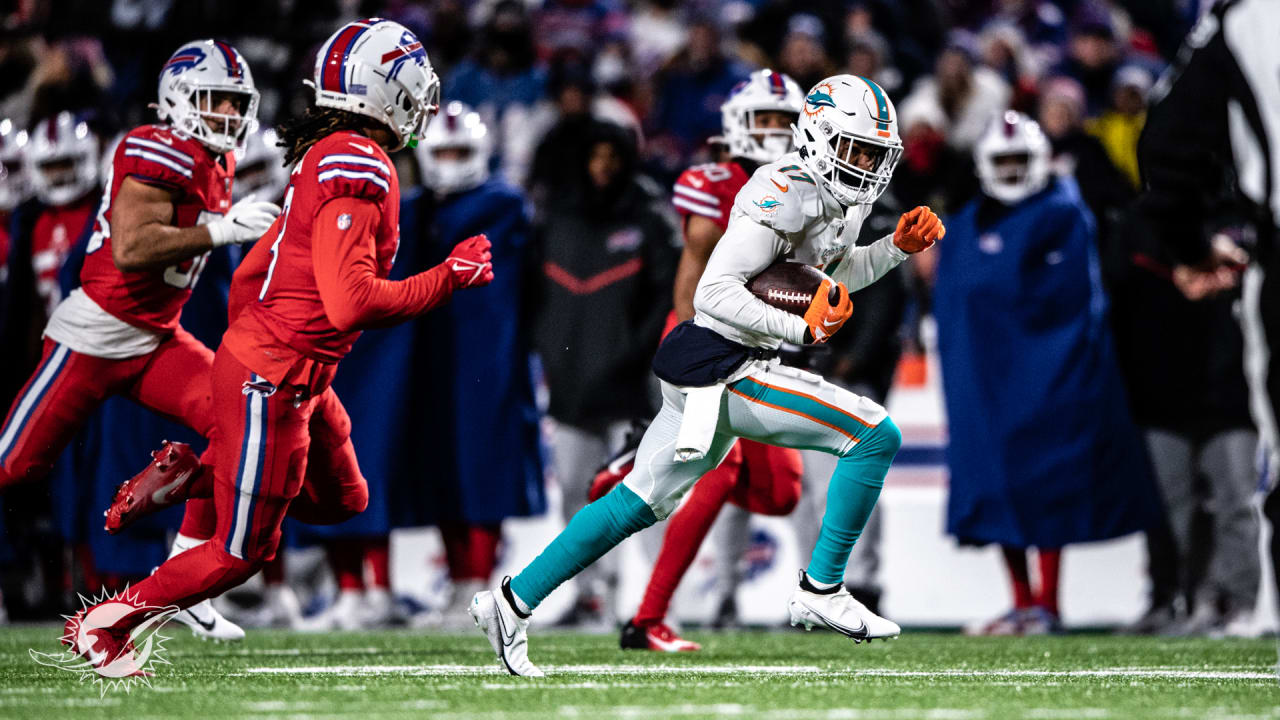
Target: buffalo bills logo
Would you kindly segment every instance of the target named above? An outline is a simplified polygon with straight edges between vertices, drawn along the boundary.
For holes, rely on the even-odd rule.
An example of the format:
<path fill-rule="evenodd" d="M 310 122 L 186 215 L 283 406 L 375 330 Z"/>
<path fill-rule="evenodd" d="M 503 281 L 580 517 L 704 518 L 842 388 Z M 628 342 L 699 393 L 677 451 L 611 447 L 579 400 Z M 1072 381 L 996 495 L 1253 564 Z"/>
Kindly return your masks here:
<path fill-rule="evenodd" d="M 381 62 L 384 66 L 388 61 L 392 63 L 388 73 L 388 78 L 395 79 L 406 62 L 411 59 L 419 66 L 425 66 L 427 62 L 427 54 L 421 42 L 410 32 L 406 31 L 402 36 L 397 47 L 381 56 Z"/>
<path fill-rule="evenodd" d="M 827 83 L 821 83 L 813 88 L 807 96 L 805 101 L 804 112 L 808 115 L 815 115 L 821 112 L 825 107 L 835 108 L 836 105 L 832 96 L 833 90 L 831 85 Z"/>
<path fill-rule="evenodd" d="M 779 544 L 777 538 L 768 530 L 757 528 L 752 530 L 749 544 L 742 558 L 745 566 L 744 576 L 746 580 L 752 580 L 765 574 L 776 564 Z"/>
<path fill-rule="evenodd" d="M 204 52 L 199 46 L 191 46 L 180 49 L 171 57 L 162 69 L 162 74 L 167 71 L 176 76 L 187 70 L 194 68 L 207 59 Z"/>

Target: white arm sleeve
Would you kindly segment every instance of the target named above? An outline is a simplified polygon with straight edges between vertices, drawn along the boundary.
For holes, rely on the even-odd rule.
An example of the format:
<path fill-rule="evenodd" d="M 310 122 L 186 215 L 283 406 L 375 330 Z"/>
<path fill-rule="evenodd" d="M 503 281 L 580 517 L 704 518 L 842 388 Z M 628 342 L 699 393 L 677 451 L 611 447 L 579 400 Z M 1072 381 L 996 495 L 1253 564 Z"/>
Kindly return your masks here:
<path fill-rule="evenodd" d="M 697 286 L 694 298 L 695 311 L 721 323 L 746 332 L 780 339 L 799 344 L 803 342 L 807 326 L 802 318 L 770 306 L 753 296 L 745 287 L 745 283 L 790 250 L 788 241 L 774 230 L 752 220 L 739 212 L 734 212 L 724 234 L 713 251 Z"/>
<path fill-rule="evenodd" d="M 844 283 L 851 293 L 870 285 L 906 259 L 909 255 L 893 244 L 893 235 L 889 234 L 866 246 L 852 246 L 831 275 L 833 280 Z"/>

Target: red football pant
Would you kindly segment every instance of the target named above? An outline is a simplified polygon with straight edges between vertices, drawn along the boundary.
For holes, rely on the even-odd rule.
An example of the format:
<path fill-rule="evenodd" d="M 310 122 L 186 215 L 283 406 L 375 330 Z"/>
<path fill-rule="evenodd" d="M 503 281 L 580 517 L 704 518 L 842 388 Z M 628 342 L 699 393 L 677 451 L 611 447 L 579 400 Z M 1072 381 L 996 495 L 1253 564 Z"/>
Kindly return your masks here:
<path fill-rule="evenodd" d="M 727 501 L 754 513 L 781 516 L 793 511 L 799 499 L 801 490 L 802 459 L 798 450 L 771 446 L 741 438 L 720 465 L 697 481 L 688 499 L 671 518 L 650 580 L 634 620 L 637 625 L 657 623 L 664 619 L 677 586 L 692 562 L 720 510 Z"/>
<path fill-rule="evenodd" d="M 223 346 L 216 355 L 211 378 L 217 430 L 214 441 L 215 470 L 214 491 L 218 527 L 212 540 L 166 561 L 155 573 L 134 588 L 146 606 L 176 605 L 185 608 L 242 583 L 275 556 L 279 544 L 281 523 L 290 505 L 302 493 L 311 443 L 311 422 L 332 377 L 334 367 L 305 363 L 268 396 L 250 386 L 261 387 L 267 382 L 247 369 Z M 314 483 L 303 503 L 323 504 L 334 489 L 330 483 Z"/>
<path fill-rule="evenodd" d="M 150 354 L 126 359 L 105 359 L 79 353 L 46 337 L 42 361 L 13 403 L 0 432 L 0 491 L 21 482 L 46 478 L 58 456 L 90 417 L 109 396 L 122 395 L 171 420 L 185 425 L 208 439 L 214 428 L 210 389 L 207 382 L 201 382 L 213 362 L 213 353 L 186 330 L 179 328 Z M 198 501 L 187 504 L 181 533 L 198 538 L 209 538 L 215 528 L 213 503 Z"/>

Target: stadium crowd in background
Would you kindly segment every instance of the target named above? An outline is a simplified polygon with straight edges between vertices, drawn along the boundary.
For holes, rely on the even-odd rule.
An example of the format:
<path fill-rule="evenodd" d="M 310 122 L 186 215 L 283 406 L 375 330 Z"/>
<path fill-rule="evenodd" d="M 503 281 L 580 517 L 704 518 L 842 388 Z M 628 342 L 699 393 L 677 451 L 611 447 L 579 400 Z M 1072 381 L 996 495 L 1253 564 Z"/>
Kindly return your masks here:
<path fill-rule="evenodd" d="M 1145 632 L 1245 632 L 1257 585 L 1254 434 L 1245 399 L 1239 334 L 1230 318 L 1235 290 L 1189 300 L 1177 285 L 1172 260 L 1148 237 L 1131 207 L 1140 188 L 1137 150 L 1149 93 L 1207 2 L 1171 0 L 851 0 L 817 3 L 794 0 L 344 0 L 190 3 L 173 0 L 39 0 L 6 4 L 0 27 L 0 258 L 2 275 L 0 400 L 7 407 L 39 359 L 32 354 L 68 253 L 31 233 L 85 203 L 87 189 L 52 197 L 46 190 L 69 159 L 80 181 L 99 183 L 96 160 L 45 157 L 51 126 L 109 150 L 118 132 L 151 120 L 156 72 L 181 41 L 210 36 L 233 42 L 254 70 L 263 129 L 301 113 L 311 92 L 303 86 L 319 44 L 344 22 L 374 15 L 396 20 L 420 36 L 443 83 L 441 123 L 467 122 L 483 131 L 484 142 L 436 145 L 489 156 L 472 181 L 432 177 L 431 156 L 395 155 L 404 191 L 402 262 L 408 272 L 438 261 L 476 214 L 507 229 L 494 242 L 495 285 L 459 301 L 497 307 L 485 338 L 474 338 L 462 317 L 433 317 L 362 339 L 344 372 L 425 372 L 447 390 L 472 381 L 478 363 L 498 357 L 504 390 L 479 411 L 412 381 L 337 385 L 354 419 L 356 444 L 374 495 L 367 517 L 298 540 L 325 544 L 344 603 L 322 626 L 349 627 L 403 620 L 376 590 L 388 587 L 387 535 L 391 528 L 435 523 L 443 531 L 452 578 L 462 589 L 490 581 L 505 518 L 545 513 L 542 466 L 564 492 L 567 515 L 587 501 L 585 488 L 596 468 L 622 445 L 629 423 L 656 410 L 648 366 L 667 315 L 680 238 L 668 190 L 685 167 L 714 159 L 723 101 L 752 70 L 766 66 L 790 74 L 803 89 L 833 72 L 871 77 L 897 102 L 904 156 L 882 207 L 928 205 L 947 221 L 981 194 L 974 147 L 1008 108 L 1025 113 L 1043 129 L 1051 173 L 1075 177 L 1111 304 L 1109 322 L 1134 419 L 1144 432 L 1162 496 L 1147 497 L 1152 513 L 1152 610 L 1135 629 Z M 71 591 L 113 587 L 145 576 L 165 555 L 154 547 L 179 516 L 159 514 L 141 539 L 103 538 L 95 511 L 164 431 L 185 436 L 154 421 L 92 424 L 60 463 L 54 485 L 5 493 L 0 562 L 5 605 L 12 617 L 46 617 L 70 608 Z M 833 342 L 830 377 L 879 401 L 889 393 L 899 354 L 918 355 L 920 321 L 931 309 L 934 252 L 855 298 L 855 323 Z M 511 453 L 500 473 L 475 468 L 488 450 L 463 425 L 501 417 Z M 541 357 L 539 382 L 547 394 L 546 463 L 535 432 L 530 351 Z M 800 524 L 816 529 L 822 484 L 807 482 Z M 304 625 L 286 592 L 261 621 Z M 205 270 L 205 285 L 225 288 L 239 251 Z M 992 632 L 1029 632 L 1058 628 L 1056 616 L 1039 623 L 994 623 Z M 1225 201 L 1218 226 L 1228 238 L 1250 231 Z M 1181 344 L 1159 328 L 1175 322 L 1198 333 Z M 247 151 L 280 162 L 265 133 Z M 463 353 L 465 342 L 493 342 L 489 358 Z M 1039 542 L 964 535 L 1021 549 Z M 481 507 L 483 496 L 518 497 L 500 508 Z M 454 444 L 424 447 L 412 438 L 433 434 Z M 1026 581 L 1025 560 L 1010 566 L 1015 588 Z M 602 591 L 588 577 L 587 603 L 598 608 Z M 220 331 L 216 322 L 199 338 L 214 348 Z M 391 411 L 367 393 L 396 394 Z M 875 592 L 874 572 L 850 580 Z M 280 586 L 285 569 L 268 570 L 268 585 Z M 277 201 L 283 180 L 258 191 Z M 624 267 L 621 286 L 599 279 Z M 1187 424 L 1188 402 L 1207 421 Z M 398 443 L 375 428 L 391 425 Z"/>

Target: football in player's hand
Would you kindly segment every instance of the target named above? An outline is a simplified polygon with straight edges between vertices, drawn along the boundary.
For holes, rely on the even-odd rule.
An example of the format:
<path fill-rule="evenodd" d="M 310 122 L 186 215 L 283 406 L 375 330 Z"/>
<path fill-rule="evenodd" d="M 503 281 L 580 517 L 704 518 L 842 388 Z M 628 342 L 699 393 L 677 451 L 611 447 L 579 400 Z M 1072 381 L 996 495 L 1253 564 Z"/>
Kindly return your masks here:
<path fill-rule="evenodd" d="M 746 287 L 753 295 L 767 304 L 795 315 L 803 317 L 813 301 L 815 294 L 824 280 L 828 279 L 827 275 L 817 268 L 799 262 L 779 261 L 769 266 L 747 282 Z"/>

